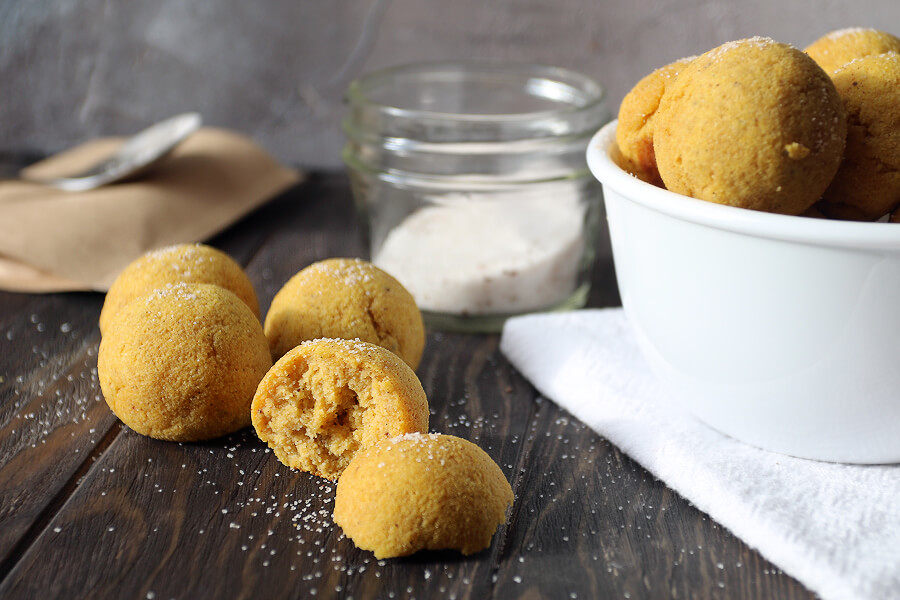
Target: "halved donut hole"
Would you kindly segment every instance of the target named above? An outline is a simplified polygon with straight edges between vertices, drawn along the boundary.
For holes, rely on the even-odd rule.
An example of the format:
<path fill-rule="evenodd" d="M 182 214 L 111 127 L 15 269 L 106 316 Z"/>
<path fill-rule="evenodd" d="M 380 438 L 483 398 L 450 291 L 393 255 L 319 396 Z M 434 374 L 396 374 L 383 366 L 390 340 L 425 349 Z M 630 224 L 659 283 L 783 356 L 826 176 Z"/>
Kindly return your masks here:
<path fill-rule="evenodd" d="M 317 415 L 316 421 L 320 424 L 313 438 L 313 443 L 320 445 L 328 453 L 323 458 L 330 466 L 329 470 L 335 470 L 342 471 L 359 448 L 361 444 L 360 434 L 365 420 L 364 416 L 366 409 L 360 405 L 359 396 L 350 386 L 346 385 L 335 390 L 332 403 L 324 403 L 320 410 L 322 414 Z"/>
<path fill-rule="evenodd" d="M 262 440 L 267 442 L 281 462 L 290 467 L 303 470 L 328 479 L 337 479 L 360 449 L 382 438 L 407 433 L 428 431 L 428 408 L 424 390 L 410 367 L 393 353 L 379 346 L 355 340 L 318 339 L 300 344 L 279 360 L 266 375 L 258 387 L 252 405 L 253 424 Z"/>

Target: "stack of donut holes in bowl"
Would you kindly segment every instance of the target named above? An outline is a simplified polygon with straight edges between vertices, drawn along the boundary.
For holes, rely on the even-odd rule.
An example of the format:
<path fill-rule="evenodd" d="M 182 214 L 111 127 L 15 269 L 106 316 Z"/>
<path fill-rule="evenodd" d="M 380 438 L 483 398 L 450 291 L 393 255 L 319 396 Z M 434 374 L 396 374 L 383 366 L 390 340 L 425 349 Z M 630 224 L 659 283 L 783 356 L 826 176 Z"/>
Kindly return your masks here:
<path fill-rule="evenodd" d="M 410 293 L 393 277 L 365 260 L 336 258 L 313 263 L 288 280 L 274 298 L 262 325 L 256 293 L 243 269 L 229 256 L 204 244 L 182 244 L 149 252 L 126 267 L 109 289 L 100 318 L 101 340 L 97 363 L 101 389 L 111 410 L 135 432 L 165 441 L 190 442 L 217 438 L 250 425 L 284 465 L 337 482 L 334 520 L 357 546 L 383 558 L 409 555 L 420 550 L 456 549 L 467 555 L 487 548 L 513 500 L 513 492 L 501 469 L 481 448 L 461 438 L 428 432 L 429 405 L 416 371 L 425 346 L 425 330 L 420 311 Z"/>
<path fill-rule="evenodd" d="M 685 58 L 663 66 L 641 79 L 621 101 L 616 134 L 619 166 L 645 182 L 702 200 L 780 214 L 860 221 L 900 220 L 900 37 L 870 28 L 847 28 L 828 33 L 803 50 L 759 36 L 728 42 L 696 57 Z"/>

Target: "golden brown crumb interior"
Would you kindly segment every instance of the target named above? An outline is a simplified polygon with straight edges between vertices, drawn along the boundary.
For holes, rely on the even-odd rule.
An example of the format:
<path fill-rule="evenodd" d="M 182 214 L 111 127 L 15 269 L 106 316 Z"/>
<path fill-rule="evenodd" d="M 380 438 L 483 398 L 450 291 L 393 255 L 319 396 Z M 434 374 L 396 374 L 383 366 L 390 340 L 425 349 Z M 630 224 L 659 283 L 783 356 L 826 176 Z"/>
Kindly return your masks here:
<path fill-rule="evenodd" d="M 270 388 L 267 399 L 258 407 L 257 426 L 261 435 L 269 442 L 277 456 L 287 465 L 330 478 L 336 477 L 347 465 L 360 446 L 367 407 L 371 404 L 369 386 L 359 372 L 344 372 L 339 368 L 316 365 L 311 367 L 307 361 L 300 359 L 286 365 L 282 373 L 270 380 Z"/>

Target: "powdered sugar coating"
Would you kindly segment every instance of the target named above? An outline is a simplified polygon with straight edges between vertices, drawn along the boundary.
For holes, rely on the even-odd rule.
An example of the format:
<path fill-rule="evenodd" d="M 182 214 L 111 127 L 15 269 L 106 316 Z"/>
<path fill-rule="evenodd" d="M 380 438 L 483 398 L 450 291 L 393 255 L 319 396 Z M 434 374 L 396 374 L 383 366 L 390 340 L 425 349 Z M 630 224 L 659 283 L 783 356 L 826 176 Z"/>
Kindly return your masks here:
<path fill-rule="evenodd" d="M 421 314 L 412 296 L 392 275 L 368 262 L 358 259 L 334 258 L 317 262 L 303 269 L 286 282 L 273 299 L 265 320 L 265 330 L 273 357 L 278 358 L 303 341 L 322 338 L 357 339 L 384 347 L 402 358 L 414 370 L 418 365 L 425 345 L 425 329 Z"/>
<path fill-rule="evenodd" d="M 846 133 L 846 120 L 841 102 L 831 80 L 809 57 L 792 46 L 762 36 L 726 43 L 702 55 L 685 68 L 661 99 L 656 121 L 654 145 L 659 171 L 667 188 L 677 193 L 717 203 L 783 214 L 802 214 L 820 197 L 840 164 Z"/>
<path fill-rule="evenodd" d="M 831 74 L 855 59 L 890 52 L 900 52 L 900 39 L 889 33 L 872 28 L 860 27 L 849 27 L 829 32 L 805 48 L 807 54 L 821 66 L 826 73 Z"/>
<path fill-rule="evenodd" d="M 489 546 L 497 526 L 504 522 L 507 508 L 513 501 L 513 493 L 501 469 L 484 451 L 469 441 L 450 435 L 415 433 L 391 438 L 364 449 L 353 459 L 338 481 L 333 519 L 358 547 L 374 552 L 377 559 L 404 556 L 425 549 L 458 549 L 464 554 L 471 554 Z"/>
<path fill-rule="evenodd" d="M 268 443 L 283 464 L 330 479 L 336 479 L 359 450 L 378 441 L 401 434 L 427 430 L 429 414 L 425 392 L 412 370 L 398 356 L 379 346 L 356 339 L 324 338 L 302 342 L 276 362 L 259 384 L 251 406 L 252 422 L 260 438 Z"/>
<path fill-rule="evenodd" d="M 233 432 L 250 424 L 249 406 L 256 386 L 271 365 L 271 358 L 259 320 L 233 292 L 211 284 L 183 283 L 158 289 L 135 299 L 111 316 L 98 353 L 98 374 L 105 399 L 112 410 L 124 423 L 139 433 L 162 440 L 191 441 L 209 439 Z"/>
<path fill-rule="evenodd" d="M 180 283 L 203 283 L 217 285 L 235 293 L 259 319 L 259 306 L 255 289 L 239 264 L 222 251 L 203 244 L 178 244 L 149 251 L 131 263 L 119 274 L 107 293 L 99 321 L 101 333 L 105 331 L 107 323 L 113 314 L 135 298 L 160 288 L 164 288 Z"/>

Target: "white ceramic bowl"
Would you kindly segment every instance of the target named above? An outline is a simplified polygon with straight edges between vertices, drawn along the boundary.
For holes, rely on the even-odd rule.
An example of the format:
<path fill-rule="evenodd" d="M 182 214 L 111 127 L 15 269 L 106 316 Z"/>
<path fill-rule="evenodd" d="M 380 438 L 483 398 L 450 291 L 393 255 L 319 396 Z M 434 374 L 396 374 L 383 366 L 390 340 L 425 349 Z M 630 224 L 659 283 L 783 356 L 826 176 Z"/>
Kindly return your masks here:
<path fill-rule="evenodd" d="M 770 214 L 705 202 L 663 190 L 640 181 L 615 164 L 615 121 L 595 134 L 587 153 L 589 167 L 603 185 L 617 278 L 626 315 L 651 366 L 677 400 L 706 423 L 728 435 L 763 448 L 800 457 L 839 462 L 866 463 L 900 462 L 900 224 L 843 222 Z"/>

